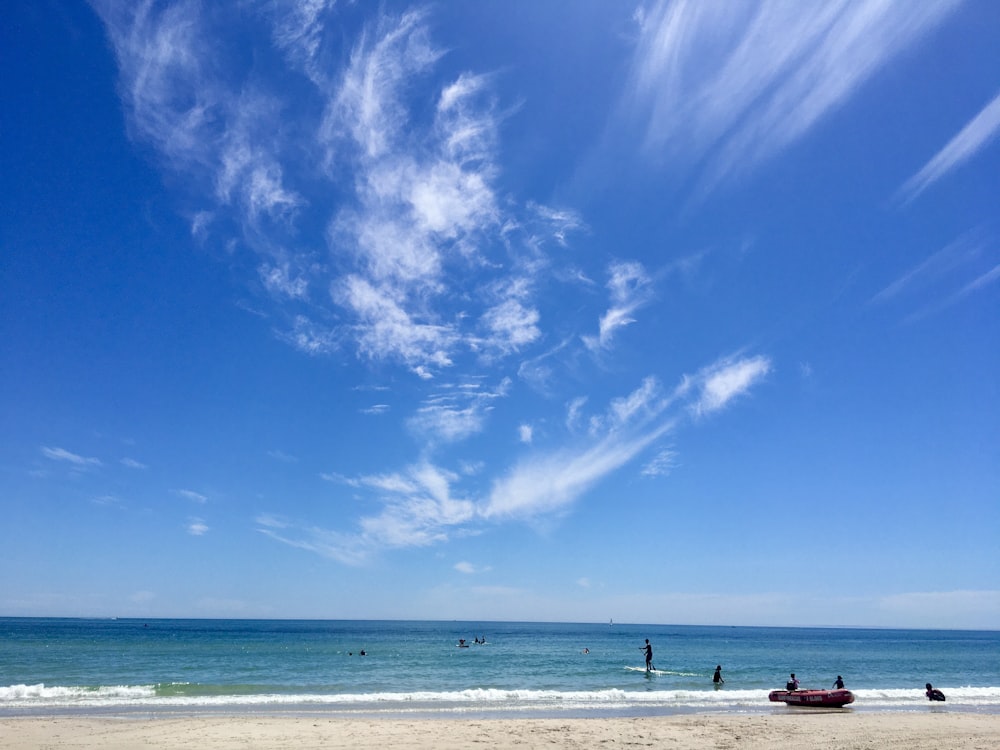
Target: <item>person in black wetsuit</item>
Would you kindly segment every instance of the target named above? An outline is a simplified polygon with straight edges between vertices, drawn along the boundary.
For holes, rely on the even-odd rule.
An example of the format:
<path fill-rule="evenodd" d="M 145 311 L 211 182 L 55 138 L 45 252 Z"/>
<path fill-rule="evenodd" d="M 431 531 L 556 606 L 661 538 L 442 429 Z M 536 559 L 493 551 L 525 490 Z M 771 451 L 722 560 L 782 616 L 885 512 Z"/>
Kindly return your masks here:
<path fill-rule="evenodd" d="M 639 648 L 645 652 L 645 661 L 646 671 L 649 672 L 654 668 L 652 664 L 652 660 L 653 656 L 652 647 L 650 643 L 648 637 L 645 641 L 645 646 Z"/>
<path fill-rule="evenodd" d="M 844 682 L 842 676 L 838 675 L 835 682 L 833 686 L 836 689 L 844 689 Z"/>
<path fill-rule="evenodd" d="M 713 677 L 713 682 L 716 688 L 720 687 L 726 681 L 722 678 L 721 671 L 721 665 L 718 665 L 715 670 Z"/>
<path fill-rule="evenodd" d="M 925 694 L 929 701 L 944 701 L 947 699 L 941 690 L 933 688 L 931 683 L 926 683 L 926 692 Z"/>

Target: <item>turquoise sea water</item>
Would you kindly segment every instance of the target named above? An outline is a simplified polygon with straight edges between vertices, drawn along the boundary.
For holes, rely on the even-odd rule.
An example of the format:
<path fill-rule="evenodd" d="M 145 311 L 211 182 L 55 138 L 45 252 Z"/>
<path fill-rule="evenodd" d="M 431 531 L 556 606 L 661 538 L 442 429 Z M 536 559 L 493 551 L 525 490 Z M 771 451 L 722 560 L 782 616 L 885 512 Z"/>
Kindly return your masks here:
<path fill-rule="evenodd" d="M 657 713 L 803 711 L 768 702 L 767 694 L 795 671 L 803 687 L 828 688 L 839 673 L 857 698 L 850 710 L 970 710 L 1000 713 L 1000 632 L 674 626 L 664 625 L 467 622 L 29 619 L 0 617 L 0 715 L 68 713 L 269 712 L 356 714 L 483 715 L 643 715 Z M 930 705 L 922 693 L 926 681 L 945 691 L 948 703 Z M 646 637 L 653 644 L 655 673 L 646 674 L 641 648 Z M 714 690 L 712 673 L 721 663 L 726 684 Z"/>

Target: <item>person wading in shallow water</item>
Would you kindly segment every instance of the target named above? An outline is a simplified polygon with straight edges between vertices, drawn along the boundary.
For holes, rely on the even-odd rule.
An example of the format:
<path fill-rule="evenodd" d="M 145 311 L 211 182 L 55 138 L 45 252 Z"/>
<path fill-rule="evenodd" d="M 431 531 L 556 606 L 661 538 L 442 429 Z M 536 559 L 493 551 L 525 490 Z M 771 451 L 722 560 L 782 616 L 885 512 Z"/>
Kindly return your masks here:
<path fill-rule="evenodd" d="M 722 677 L 721 672 L 721 665 L 718 665 L 715 670 L 713 677 L 713 682 L 716 688 L 720 688 L 719 687 L 726 682 Z"/>
<path fill-rule="evenodd" d="M 933 688 L 931 683 L 926 683 L 926 690 L 925 694 L 929 701 L 944 701 L 946 700 L 945 696 L 941 690 Z"/>

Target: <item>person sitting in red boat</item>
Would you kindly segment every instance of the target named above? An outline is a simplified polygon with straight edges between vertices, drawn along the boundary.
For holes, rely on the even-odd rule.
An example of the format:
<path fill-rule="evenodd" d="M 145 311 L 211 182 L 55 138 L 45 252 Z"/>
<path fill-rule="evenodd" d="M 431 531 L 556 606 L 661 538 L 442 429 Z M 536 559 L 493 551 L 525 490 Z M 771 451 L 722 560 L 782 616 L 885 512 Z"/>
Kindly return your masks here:
<path fill-rule="evenodd" d="M 799 682 L 795 675 L 795 673 L 791 673 L 789 681 L 786 684 L 786 690 L 790 691 L 794 691 L 799 689 Z"/>

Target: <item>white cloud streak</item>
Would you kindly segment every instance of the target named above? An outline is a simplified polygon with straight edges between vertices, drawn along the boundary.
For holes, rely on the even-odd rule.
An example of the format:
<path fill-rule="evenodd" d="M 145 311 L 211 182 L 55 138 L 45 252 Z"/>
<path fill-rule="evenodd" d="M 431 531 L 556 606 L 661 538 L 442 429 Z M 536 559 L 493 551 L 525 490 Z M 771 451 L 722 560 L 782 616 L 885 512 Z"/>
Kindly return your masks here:
<path fill-rule="evenodd" d="M 42 446 L 40 450 L 45 457 L 52 460 L 68 463 L 78 468 L 94 468 L 99 467 L 103 464 L 99 459 L 92 457 L 87 457 L 76 454 L 60 447 L 46 447 Z"/>
<path fill-rule="evenodd" d="M 460 561 L 453 566 L 456 571 L 468 575 L 480 574 L 489 572 L 492 568 L 489 566 L 477 566 L 467 561 Z"/>
<path fill-rule="evenodd" d="M 976 230 L 965 234 L 929 256 L 874 295 L 869 302 L 873 305 L 885 305 L 903 300 L 919 300 L 922 306 L 905 319 L 912 322 L 943 310 L 986 288 L 997 280 L 997 267 L 993 266 L 984 271 L 974 268 L 990 260 L 990 246 L 994 241 L 984 231 Z M 976 274 L 971 281 L 966 280 L 972 273 Z"/>
<path fill-rule="evenodd" d="M 626 439 L 609 436 L 580 452 L 566 450 L 532 459 L 518 465 L 506 476 L 496 482 L 482 511 L 483 517 L 491 520 L 530 519 L 536 516 L 564 511 L 583 494 L 611 472 L 622 467 L 669 429 L 670 424 L 662 424 L 658 429 Z"/>
<path fill-rule="evenodd" d="M 207 496 L 191 490 L 185 489 L 178 489 L 173 492 L 178 496 L 199 504 L 205 504 L 208 500 Z"/>
<path fill-rule="evenodd" d="M 942 21 L 959 5 L 958 0 L 917 0 L 913 2 L 889 2 L 885 0 L 833 0 L 821 3 L 802 3 L 777 0 L 740 4 L 716 0 L 661 0 L 639 16 L 640 30 L 625 109 L 643 127 L 645 151 L 673 160 L 703 162 L 701 189 L 707 191 L 724 181 L 740 177 L 796 141 L 849 98 L 882 67 Z"/>
<path fill-rule="evenodd" d="M 943 148 L 920 170 L 908 180 L 899 190 L 898 197 L 905 202 L 910 202 L 936 182 L 972 158 L 995 138 L 1000 130 L 1000 93 L 992 100 Z"/>

